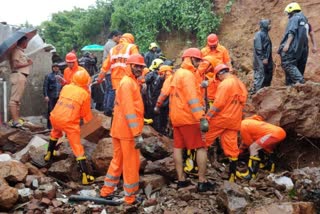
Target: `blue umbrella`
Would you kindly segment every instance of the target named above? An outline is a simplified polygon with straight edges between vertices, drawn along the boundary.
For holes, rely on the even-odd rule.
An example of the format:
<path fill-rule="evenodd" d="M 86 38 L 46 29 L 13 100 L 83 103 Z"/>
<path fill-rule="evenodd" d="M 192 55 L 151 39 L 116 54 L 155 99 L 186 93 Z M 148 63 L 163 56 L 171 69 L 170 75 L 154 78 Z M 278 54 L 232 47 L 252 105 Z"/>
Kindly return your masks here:
<path fill-rule="evenodd" d="M 96 44 L 91 44 L 93 45 L 88 45 L 83 47 L 81 50 L 84 51 L 102 51 L 104 50 L 104 46 Z"/>
<path fill-rule="evenodd" d="M 23 28 L 25 29 L 21 29 L 15 32 L 11 35 L 5 40 L 1 43 L 0 48 L 0 62 L 4 61 L 7 56 L 14 50 L 17 45 L 17 41 L 23 37 L 24 36 L 28 37 L 28 41 L 32 39 L 36 34 L 37 33 L 37 29 L 31 29 Z"/>

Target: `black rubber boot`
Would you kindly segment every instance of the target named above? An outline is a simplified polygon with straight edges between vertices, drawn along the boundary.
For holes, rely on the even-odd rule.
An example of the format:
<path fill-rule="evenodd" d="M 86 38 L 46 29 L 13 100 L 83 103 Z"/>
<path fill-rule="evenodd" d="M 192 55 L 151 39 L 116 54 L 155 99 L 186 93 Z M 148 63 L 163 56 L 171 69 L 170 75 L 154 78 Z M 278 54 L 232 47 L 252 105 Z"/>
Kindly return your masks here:
<path fill-rule="evenodd" d="M 259 157 L 255 156 L 250 156 L 248 163 L 248 168 L 247 172 L 243 173 L 238 172 L 236 173 L 237 177 L 241 178 L 242 179 L 248 180 L 255 179 L 258 171 L 259 169 L 259 164 L 261 160 Z"/>
<path fill-rule="evenodd" d="M 90 175 L 89 175 L 86 163 L 86 157 L 82 156 L 84 157 L 79 157 L 76 159 L 80 168 L 80 171 L 82 175 L 81 174 L 81 178 L 82 184 L 86 185 L 89 184 L 90 184 L 94 182 L 94 177 Z"/>
<path fill-rule="evenodd" d="M 235 182 L 236 176 L 237 166 L 238 158 L 229 158 L 229 180 L 228 178 L 229 182 Z"/>
<path fill-rule="evenodd" d="M 50 138 L 48 147 L 47 152 L 44 158 L 45 161 L 50 161 L 52 158 L 54 154 L 54 152 L 58 139 L 52 138 Z"/>
<path fill-rule="evenodd" d="M 275 171 L 275 157 L 276 157 L 275 153 L 270 153 L 268 158 L 265 163 L 264 167 L 262 169 L 266 170 L 272 173 L 276 172 Z"/>

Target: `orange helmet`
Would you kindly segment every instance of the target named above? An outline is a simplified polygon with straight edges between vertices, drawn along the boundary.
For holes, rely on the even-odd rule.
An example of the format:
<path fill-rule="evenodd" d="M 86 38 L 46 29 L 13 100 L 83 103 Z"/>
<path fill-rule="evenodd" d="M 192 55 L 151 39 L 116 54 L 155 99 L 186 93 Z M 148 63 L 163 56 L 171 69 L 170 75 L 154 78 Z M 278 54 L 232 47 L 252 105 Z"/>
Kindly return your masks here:
<path fill-rule="evenodd" d="M 73 52 L 69 52 L 66 56 L 65 60 L 67 63 L 72 62 L 76 62 L 77 61 L 77 57 Z"/>
<path fill-rule="evenodd" d="M 134 36 L 130 33 L 124 33 L 121 38 L 124 38 L 129 42 L 133 44 L 135 41 Z"/>
<path fill-rule="evenodd" d="M 218 44 L 219 40 L 218 41 L 218 36 L 215 34 L 209 34 L 207 38 L 207 43 L 209 46 L 216 45 Z"/>
<path fill-rule="evenodd" d="M 217 65 L 214 69 L 213 76 L 214 74 L 214 79 L 216 79 L 216 76 L 220 71 L 225 70 L 229 71 L 230 69 L 227 65 L 223 64 L 221 64 Z"/>
<path fill-rule="evenodd" d="M 126 62 L 126 64 L 132 64 L 146 66 L 145 62 L 144 61 L 144 57 L 142 55 L 138 54 L 134 54 L 130 56 L 129 57 Z"/>
<path fill-rule="evenodd" d="M 162 65 L 159 70 L 159 73 L 163 73 L 164 74 L 168 72 L 172 73 L 172 67 L 167 65 Z"/>
<path fill-rule="evenodd" d="M 182 58 L 183 59 L 186 57 L 193 57 L 195 58 L 202 59 L 202 55 L 201 51 L 197 48 L 190 48 L 186 49 L 183 53 Z"/>
<path fill-rule="evenodd" d="M 91 79 L 87 71 L 83 70 L 78 70 L 80 71 L 75 72 L 72 77 L 72 82 L 77 85 L 82 87 L 84 86 L 88 86 L 90 84 L 91 80 Z"/>

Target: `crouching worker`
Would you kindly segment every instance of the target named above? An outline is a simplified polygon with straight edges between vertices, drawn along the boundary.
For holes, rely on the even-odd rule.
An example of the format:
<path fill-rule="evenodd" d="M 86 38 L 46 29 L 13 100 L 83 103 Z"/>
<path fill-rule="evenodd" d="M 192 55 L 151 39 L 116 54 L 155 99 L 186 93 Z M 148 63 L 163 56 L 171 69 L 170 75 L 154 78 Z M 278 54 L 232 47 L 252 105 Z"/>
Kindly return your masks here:
<path fill-rule="evenodd" d="M 260 166 L 262 168 L 274 173 L 275 167 L 274 158 L 275 156 L 273 152 L 275 146 L 279 144 L 286 136 L 286 132 L 282 128 L 268 123 L 263 121 L 262 117 L 257 115 L 252 116 L 242 120 L 240 134 L 241 132 L 242 143 L 240 147 L 240 150 L 247 148 L 249 149 L 250 155 L 248 163 L 248 168 L 247 172 L 243 173 L 237 172 L 237 176 L 244 179 L 249 180 L 255 178 Z M 265 157 L 265 153 L 266 153 L 268 157 Z"/>
<path fill-rule="evenodd" d="M 65 132 L 69 141 L 70 145 L 78 163 L 82 174 L 82 184 L 88 184 L 94 182 L 94 177 L 89 174 L 86 164 L 86 159 L 84 149 L 80 141 L 80 118 L 82 118 L 85 123 L 89 122 L 92 118 L 90 106 L 91 99 L 88 91 L 88 87 L 91 81 L 89 74 L 84 70 L 80 70 L 75 73 L 72 78 L 72 84 L 67 85 L 63 87 L 56 105 L 51 113 L 50 118 L 51 123 L 53 128 L 50 135 L 50 139 L 47 153 L 44 159 L 49 162 L 56 153 L 56 146 L 58 139 L 64 134 L 61 132 Z"/>
<path fill-rule="evenodd" d="M 138 79 L 142 74 L 143 68 L 145 67 L 144 58 L 138 54 L 130 55 L 126 62 L 127 66 L 125 71 L 125 75 L 121 80 L 117 90 L 115 99 L 114 116 L 110 133 L 112 137 L 113 151 L 113 157 L 104 180 L 104 185 L 100 191 L 100 197 L 107 197 L 111 195 L 119 182 L 121 174 L 123 174 L 123 185 L 125 196 L 124 200 L 128 204 L 133 204 L 140 201 L 135 197 L 139 189 L 140 149 L 144 140 L 141 135 L 144 123 L 144 106 L 140 91 L 140 87 Z"/>

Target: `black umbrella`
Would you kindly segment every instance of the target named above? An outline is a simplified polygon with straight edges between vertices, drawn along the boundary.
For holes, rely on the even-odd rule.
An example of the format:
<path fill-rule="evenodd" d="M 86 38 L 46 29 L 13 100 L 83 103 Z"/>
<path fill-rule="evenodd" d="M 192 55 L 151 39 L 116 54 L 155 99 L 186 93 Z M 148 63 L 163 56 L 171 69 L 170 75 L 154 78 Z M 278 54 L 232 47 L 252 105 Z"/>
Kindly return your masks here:
<path fill-rule="evenodd" d="M 10 37 L 3 41 L 1 45 L 0 46 L 0 62 L 4 61 L 7 56 L 12 52 L 17 45 L 17 41 L 23 37 L 24 36 L 28 37 L 28 41 L 32 39 L 36 34 L 37 33 L 37 29 L 31 29 L 23 28 L 25 29 L 21 29 L 13 33 Z"/>

